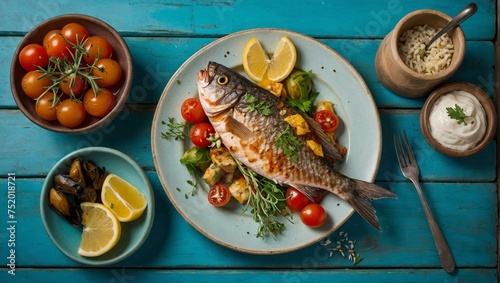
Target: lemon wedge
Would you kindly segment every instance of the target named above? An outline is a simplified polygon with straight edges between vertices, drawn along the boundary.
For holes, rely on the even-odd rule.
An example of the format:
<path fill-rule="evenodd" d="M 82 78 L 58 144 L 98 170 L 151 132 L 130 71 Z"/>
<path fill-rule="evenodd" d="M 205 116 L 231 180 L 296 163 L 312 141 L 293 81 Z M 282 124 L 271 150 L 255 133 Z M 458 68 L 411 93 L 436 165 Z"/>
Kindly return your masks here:
<path fill-rule="evenodd" d="M 104 181 L 101 192 L 101 199 L 104 205 L 112 211 L 120 222 L 127 222 L 135 220 L 142 215 L 147 206 L 147 201 L 144 195 L 135 187 L 120 177 L 114 174 L 109 174 Z"/>
<path fill-rule="evenodd" d="M 83 229 L 81 242 L 77 253 L 86 257 L 97 257 L 111 250 L 118 242 L 121 235 L 121 225 L 113 213 L 105 206 L 99 203 L 85 202 L 80 204 L 82 211 L 82 219 Z"/>
<path fill-rule="evenodd" d="M 283 36 L 279 41 L 271 58 L 267 54 L 260 43 L 257 38 L 253 38 L 247 42 L 244 48 L 242 57 L 243 67 L 247 75 L 256 82 L 266 81 L 279 82 L 285 79 L 294 69 L 297 58 L 296 48 L 290 39 L 286 36 Z"/>

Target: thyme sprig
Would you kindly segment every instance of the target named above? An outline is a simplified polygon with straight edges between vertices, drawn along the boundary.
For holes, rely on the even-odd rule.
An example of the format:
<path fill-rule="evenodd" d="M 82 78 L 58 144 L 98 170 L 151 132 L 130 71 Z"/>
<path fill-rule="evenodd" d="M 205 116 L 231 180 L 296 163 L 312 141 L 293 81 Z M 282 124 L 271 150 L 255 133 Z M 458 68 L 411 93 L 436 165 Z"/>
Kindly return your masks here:
<path fill-rule="evenodd" d="M 163 132 L 161 132 L 161 138 L 168 139 L 173 138 L 176 140 L 183 140 L 185 139 L 185 135 L 184 130 L 185 123 L 181 122 L 176 122 L 174 117 L 169 117 L 167 122 L 166 123 L 163 119 L 161 122 L 162 124 L 167 126 L 168 127 L 167 131 Z"/>
<path fill-rule="evenodd" d="M 249 185 L 249 197 L 244 211 L 247 211 L 251 206 L 251 212 L 253 215 L 253 220 L 260 224 L 259 225 L 256 235 L 257 238 L 264 238 L 269 235 L 276 239 L 276 235 L 281 233 L 285 229 L 285 225 L 278 220 L 278 216 L 283 215 L 282 211 L 285 211 L 285 218 L 292 223 L 292 216 L 291 212 L 286 210 L 285 196 L 283 188 L 277 184 L 261 176 L 244 166 L 235 158 L 239 170 L 242 174 Z"/>

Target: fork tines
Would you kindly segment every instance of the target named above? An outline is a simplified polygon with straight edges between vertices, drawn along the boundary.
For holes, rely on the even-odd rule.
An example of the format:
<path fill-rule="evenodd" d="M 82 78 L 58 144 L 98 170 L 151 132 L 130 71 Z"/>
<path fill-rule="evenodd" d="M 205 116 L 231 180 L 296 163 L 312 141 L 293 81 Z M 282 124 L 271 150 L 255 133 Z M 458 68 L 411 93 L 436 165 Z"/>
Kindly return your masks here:
<path fill-rule="evenodd" d="M 415 162 L 415 158 L 409 142 L 407 136 L 406 131 L 403 131 L 403 133 L 399 132 L 394 135 L 394 143 L 397 157 L 400 167 L 406 167 Z"/>

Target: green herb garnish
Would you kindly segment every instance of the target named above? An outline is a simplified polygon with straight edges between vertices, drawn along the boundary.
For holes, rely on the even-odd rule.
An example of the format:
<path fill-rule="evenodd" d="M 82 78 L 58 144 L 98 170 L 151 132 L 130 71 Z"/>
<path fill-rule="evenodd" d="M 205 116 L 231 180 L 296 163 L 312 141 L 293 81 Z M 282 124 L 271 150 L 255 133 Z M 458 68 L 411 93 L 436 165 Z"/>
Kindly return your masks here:
<path fill-rule="evenodd" d="M 463 123 L 465 124 L 463 125 L 467 125 L 467 121 L 466 123 L 465 119 L 471 116 L 466 115 L 463 108 L 462 108 L 457 104 L 455 104 L 455 108 L 449 107 L 446 108 L 448 115 L 451 119 L 455 119 L 459 125 Z"/>
<path fill-rule="evenodd" d="M 304 98 L 295 100 L 287 97 L 286 102 L 289 105 L 303 112 L 307 113 L 311 113 L 314 109 L 314 104 L 316 99 L 319 94 L 319 92 L 312 92 L 310 96 L 308 98 Z"/>
<path fill-rule="evenodd" d="M 271 115 L 273 112 L 272 105 L 268 104 L 267 104 L 263 101 L 259 101 L 257 97 L 246 92 L 245 96 L 245 100 L 248 104 L 250 111 L 258 111 L 264 115 L 265 116 Z"/>
<path fill-rule="evenodd" d="M 279 133 L 277 138 L 274 144 L 277 147 L 282 149 L 285 155 L 289 157 L 292 162 L 296 162 L 298 158 L 299 154 L 298 148 L 300 148 L 301 144 L 297 137 L 294 134 L 290 125 L 286 123 L 286 128 L 280 133 Z"/>
<path fill-rule="evenodd" d="M 162 132 L 161 135 L 162 138 L 167 139 L 173 138 L 176 140 L 183 140 L 185 139 L 184 130 L 184 126 L 185 124 L 181 122 L 179 123 L 175 122 L 175 120 L 173 117 L 169 117 L 167 122 L 164 121 L 160 122 L 164 125 L 167 125 L 168 129 L 166 132 Z"/>
<path fill-rule="evenodd" d="M 259 225 L 256 235 L 257 238 L 264 238 L 268 235 L 271 235 L 276 240 L 276 235 L 281 233 L 285 229 L 285 225 L 276 218 L 286 209 L 286 200 L 283 188 L 274 182 L 263 177 L 242 165 L 236 158 L 235 160 L 240 171 L 249 185 L 249 197 L 244 212 L 250 207 L 252 207 L 251 212 L 253 216 L 253 220 L 260 224 Z M 291 222 L 291 212 L 285 215 L 285 218 Z"/>
<path fill-rule="evenodd" d="M 190 194 L 190 196 L 195 196 L 197 192 L 197 182 L 191 180 L 187 180 L 188 185 L 192 186 L 191 187 L 191 188 L 188 193 L 185 194 L 185 198 L 188 199 Z"/>

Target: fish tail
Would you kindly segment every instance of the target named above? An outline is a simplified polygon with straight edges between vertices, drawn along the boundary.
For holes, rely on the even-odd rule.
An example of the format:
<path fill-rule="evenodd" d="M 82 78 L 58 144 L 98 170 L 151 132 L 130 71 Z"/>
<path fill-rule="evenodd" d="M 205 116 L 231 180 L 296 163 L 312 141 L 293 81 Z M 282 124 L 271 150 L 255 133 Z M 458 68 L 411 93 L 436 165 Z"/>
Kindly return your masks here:
<path fill-rule="evenodd" d="M 375 210 L 370 201 L 371 200 L 379 199 L 384 198 L 397 198 L 397 195 L 377 185 L 370 183 L 358 180 L 353 180 L 354 184 L 352 192 L 348 197 L 344 198 L 366 221 L 378 230 L 381 231 L 378 218 L 377 218 Z"/>

